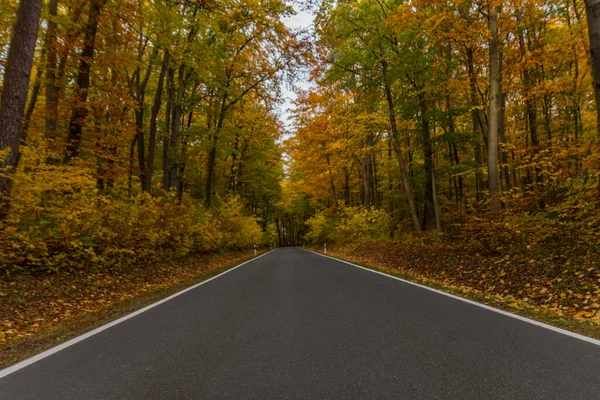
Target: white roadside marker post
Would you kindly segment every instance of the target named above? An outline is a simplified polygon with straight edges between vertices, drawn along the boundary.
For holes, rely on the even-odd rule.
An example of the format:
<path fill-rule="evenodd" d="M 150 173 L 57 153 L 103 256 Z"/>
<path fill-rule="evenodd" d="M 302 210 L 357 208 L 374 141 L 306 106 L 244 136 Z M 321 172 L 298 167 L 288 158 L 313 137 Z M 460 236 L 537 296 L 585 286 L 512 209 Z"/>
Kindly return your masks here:
<path fill-rule="evenodd" d="M 327 252 L 326 241 L 324 244 L 324 253 L 326 256 Z"/>
<path fill-rule="evenodd" d="M 254 256 L 258 255 L 257 254 L 256 244 L 254 244 Z"/>

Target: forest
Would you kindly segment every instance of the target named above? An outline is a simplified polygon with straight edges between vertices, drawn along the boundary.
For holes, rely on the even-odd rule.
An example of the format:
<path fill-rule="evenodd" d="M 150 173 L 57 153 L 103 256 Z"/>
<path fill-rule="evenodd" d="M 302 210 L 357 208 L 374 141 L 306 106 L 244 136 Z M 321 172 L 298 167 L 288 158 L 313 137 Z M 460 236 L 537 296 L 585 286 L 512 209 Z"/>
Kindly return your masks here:
<path fill-rule="evenodd" d="M 600 1 L 593 0 L 325 0 L 292 3 L 284 0 L 0 0 L 0 154 L 3 158 L 0 179 L 0 301 L 10 301 L 11 310 L 2 311 L 2 342 L 41 330 L 34 317 L 47 312 L 56 320 L 103 307 L 82 285 L 130 279 L 133 273 L 154 275 L 156 263 L 203 255 L 296 245 L 321 250 L 329 242 L 330 254 L 510 300 L 518 308 L 530 304 L 600 325 Z M 292 29 L 284 22 L 300 8 L 309 11 L 315 21 L 304 29 Z M 281 108 L 286 87 L 298 93 L 289 124 L 283 120 Z M 101 290 L 113 303 L 123 299 L 120 283 Z M 48 297 L 66 299 L 62 304 L 45 305 Z M 297 86 L 309 78 L 306 90 Z"/>

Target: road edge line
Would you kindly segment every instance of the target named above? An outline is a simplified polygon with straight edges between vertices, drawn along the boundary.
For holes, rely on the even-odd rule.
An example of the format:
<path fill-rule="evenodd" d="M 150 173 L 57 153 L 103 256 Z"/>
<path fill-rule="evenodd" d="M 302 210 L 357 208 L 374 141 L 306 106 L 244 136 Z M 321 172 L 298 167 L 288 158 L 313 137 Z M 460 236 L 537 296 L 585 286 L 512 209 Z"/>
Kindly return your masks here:
<path fill-rule="evenodd" d="M 61 351 L 114 326 L 143 313 L 168 301 L 220 277 L 249 263 L 257 260 L 276 250 L 276 248 L 226 270 L 219 274 L 180 291 L 167 297 L 117 319 L 92 330 L 53 347 L 38 354 L 17 363 L 13 365 L 0 370 L 0 379 L 5 377 L 34 363 Z"/>
<path fill-rule="evenodd" d="M 516 314 L 462 297 L 437 289 L 421 284 L 404 279 L 379 271 L 361 266 L 342 259 L 326 255 L 307 249 L 301 248 L 302 250 L 343 263 L 350 265 L 357 268 L 397 280 L 401 282 L 421 288 L 442 295 L 491 311 L 543 328 L 577 339 L 599 346 L 600 346 L 600 340 L 595 339 L 590 337 L 573 332 L 529 318 Z"/>

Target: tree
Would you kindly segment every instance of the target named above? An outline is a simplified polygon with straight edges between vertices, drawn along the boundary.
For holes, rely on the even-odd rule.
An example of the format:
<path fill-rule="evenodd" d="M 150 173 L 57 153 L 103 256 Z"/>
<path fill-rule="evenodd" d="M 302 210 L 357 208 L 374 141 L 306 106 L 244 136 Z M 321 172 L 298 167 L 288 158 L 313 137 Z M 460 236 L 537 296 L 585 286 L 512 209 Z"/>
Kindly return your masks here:
<path fill-rule="evenodd" d="M 489 44 L 490 62 L 489 68 L 490 72 L 489 118 L 488 139 L 488 186 L 490 193 L 490 205 L 493 212 L 498 212 L 501 208 L 499 193 L 498 168 L 498 149 L 499 121 L 500 115 L 499 108 L 500 84 L 501 80 L 500 69 L 500 57 L 498 39 L 498 13 L 499 7 L 490 3 L 488 11 L 489 13 L 489 22 L 490 40 Z"/>
<path fill-rule="evenodd" d="M 70 118 L 67 139 L 67 143 L 64 154 L 63 162 L 68 163 L 74 158 L 79 156 L 82 137 L 83 125 L 88 114 L 87 102 L 90 84 L 90 71 L 94 55 L 96 37 L 100 15 L 106 0 L 91 0 L 87 24 L 86 24 L 83 47 L 81 51 L 78 72 L 76 81 L 77 93 L 77 102 L 74 107 Z"/>
<path fill-rule="evenodd" d="M 3 174 L 0 178 L 0 193 L 2 200 L 0 207 L 0 215 L 3 219 L 7 214 L 12 185 L 11 177 L 14 173 L 17 166 L 21 136 L 21 128 L 29 84 L 29 79 L 32 66 L 41 12 L 41 0 L 21 0 L 19 7 L 13 35 L 10 45 L 0 104 L 0 149 L 8 152 L 2 155 L 6 158 L 2 162 Z"/>

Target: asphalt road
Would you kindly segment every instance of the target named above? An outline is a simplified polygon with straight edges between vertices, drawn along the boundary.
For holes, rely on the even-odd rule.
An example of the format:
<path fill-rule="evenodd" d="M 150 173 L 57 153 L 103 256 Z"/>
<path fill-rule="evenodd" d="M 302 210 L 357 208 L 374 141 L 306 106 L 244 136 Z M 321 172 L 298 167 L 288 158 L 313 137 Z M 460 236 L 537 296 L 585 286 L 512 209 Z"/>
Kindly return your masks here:
<path fill-rule="evenodd" d="M 0 399 L 428 399 L 600 399 L 600 346 L 574 338 L 408 284 L 295 248 L 279 249 L 192 290 L 0 379 Z"/>

